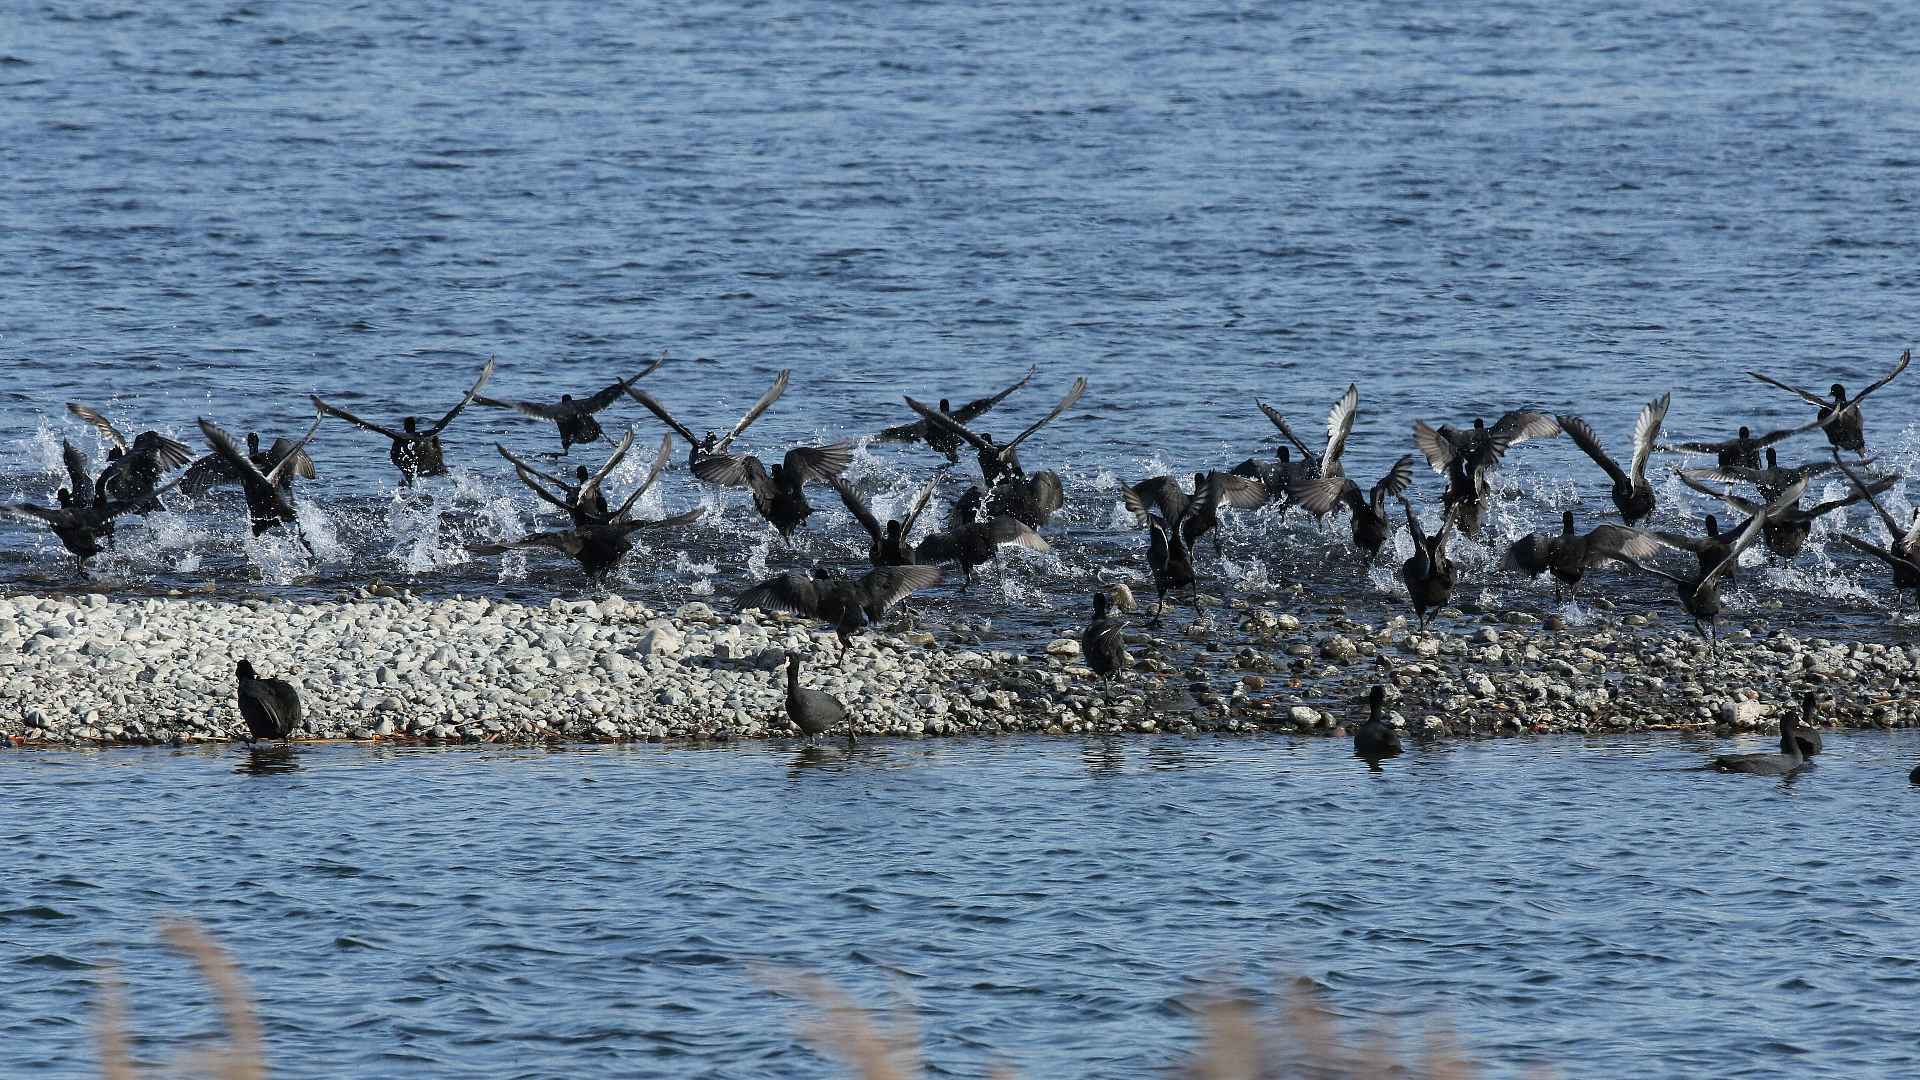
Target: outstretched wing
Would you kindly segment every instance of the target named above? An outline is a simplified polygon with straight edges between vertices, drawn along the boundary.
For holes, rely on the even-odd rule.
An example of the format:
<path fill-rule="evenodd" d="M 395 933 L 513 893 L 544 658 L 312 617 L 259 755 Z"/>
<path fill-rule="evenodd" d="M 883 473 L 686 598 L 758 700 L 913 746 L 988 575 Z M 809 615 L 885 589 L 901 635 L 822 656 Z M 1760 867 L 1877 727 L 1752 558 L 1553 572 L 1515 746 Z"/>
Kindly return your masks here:
<path fill-rule="evenodd" d="M 1856 405 L 1862 400 L 1877 390 L 1886 385 L 1905 370 L 1910 360 L 1910 351 L 1902 353 L 1893 369 L 1887 374 L 1851 398 L 1848 402 L 1848 406 Z"/>
<path fill-rule="evenodd" d="M 1750 370 L 1745 373 L 1757 380 L 1796 395 L 1810 404 L 1824 408 L 1832 404 L 1826 399 L 1815 395 L 1808 391 L 1785 383 L 1759 372 Z"/>
<path fill-rule="evenodd" d="M 876 543 L 883 538 L 883 529 L 871 510 L 845 478 L 836 476 L 829 481 L 850 513 Z"/>
<path fill-rule="evenodd" d="M 774 404 L 782 397 L 789 383 L 790 369 L 782 369 L 776 376 L 769 388 L 746 412 L 731 430 L 716 443 L 715 452 L 724 452 L 726 448 Z"/>
<path fill-rule="evenodd" d="M 62 440 L 62 461 L 69 478 L 70 490 L 76 500 L 82 502 L 91 500 L 94 490 L 94 481 L 88 474 L 87 461 L 83 453 L 68 441 Z"/>
<path fill-rule="evenodd" d="M 1076 379 L 1065 396 L 1061 400 L 1049 413 L 1030 426 L 1003 447 L 1002 454 L 1010 452 L 1077 402 L 1087 388 L 1087 381 L 1083 376 Z"/>
<path fill-rule="evenodd" d="M 672 433 L 664 433 L 656 459 L 642 482 L 614 511 L 611 516 L 614 521 L 624 517 L 631 508 L 657 481 L 664 471 L 669 461 L 673 446 Z"/>
<path fill-rule="evenodd" d="M 796 447 L 789 450 L 783 460 L 783 470 L 794 477 L 797 484 L 812 481 L 829 481 L 840 474 L 851 462 L 851 442 L 844 440 L 826 446 L 810 447 Z"/>
<path fill-rule="evenodd" d="M 490 378 L 495 366 L 495 359 L 490 358 L 483 367 L 478 377 L 461 401 L 425 432 L 428 437 L 437 436 L 477 397 L 479 391 Z"/>
<path fill-rule="evenodd" d="M 405 441 L 408 437 L 403 433 L 362 418 L 342 408 L 333 405 L 314 395 L 310 395 L 310 400 L 319 413 L 336 417 L 362 429 L 374 432 L 394 441 Z"/>
<path fill-rule="evenodd" d="M 1551 438 L 1560 434 L 1562 429 L 1554 416 L 1533 410 L 1510 410 L 1488 429 L 1490 436 L 1496 439 L 1504 438 L 1508 446 L 1533 438 Z"/>
<path fill-rule="evenodd" d="M 1256 402 L 1260 410 L 1290 443 L 1299 450 L 1305 460 L 1315 460 L 1315 454 L 1292 430 L 1283 415 L 1271 406 L 1263 402 Z"/>
<path fill-rule="evenodd" d="M 1350 383 L 1345 394 L 1331 408 L 1327 419 L 1328 439 L 1325 452 L 1322 456 L 1323 469 L 1330 470 L 1339 461 L 1355 421 L 1358 400 L 1357 387 Z"/>
<path fill-rule="evenodd" d="M 1444 473 L 1459 453 L 1452 441 L 1423 421 L 1415 420 L 1413 428 L 1413 441 L 1434 471 Z"/>
<path fill-rule="evenodd" d="M 1559 417 L 1559 425 L 1576 444 L 1618 484 L 1629 483 L 1627 475 L 1605 451 L 1594 433 L 1582 418 L 1569 415 Z"/>
<path fill-rule="evenodd" d="M 1634 486 L 1645 488 L 1645 467 L 1648 456 L 1670 406 L 1671 396 L 1670 392 L 1644 406 L 1637 419 L 1633 437 L 1633 448 L 1629 471 Z"/>
<path fill-rule="evenodd" d="M 888 609 L 916 590 L 937 584 L 943 576 L 940 568 L 922 565 L 881 567 L 868 572 L 859 579 L 858 587 L 863 599 L 863 606 Z"/>
<path fill-rule="evenodd" d="M 102 413 L 87 406 L 68 401 L 66 408 L 73 415 L 95 427 L 110 443 L 124 451 L 129 448 L 129 440 Z"/>
<path fill-rule="evenodd" d="M 992 396 L 974 400 L 953 411 L 954 417 L 963 424 L 975 420 L 1017 390 L 1025 386 L 1037 371 L 1037 367 L 1030 367 L 1021 379 Z"/>

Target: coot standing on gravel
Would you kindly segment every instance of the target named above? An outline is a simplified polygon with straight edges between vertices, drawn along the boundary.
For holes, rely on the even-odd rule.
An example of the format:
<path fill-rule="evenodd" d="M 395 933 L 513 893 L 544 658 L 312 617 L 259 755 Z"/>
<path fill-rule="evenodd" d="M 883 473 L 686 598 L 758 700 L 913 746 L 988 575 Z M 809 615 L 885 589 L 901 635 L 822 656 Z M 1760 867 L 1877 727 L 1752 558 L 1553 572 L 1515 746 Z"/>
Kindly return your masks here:
<path fill-rule="evenodd" d="M 788 719 L 807 736 L 813 737 L 828 733 L 834 727 L 846 722 L 848 717 L 846 708 L 840 700 L 825 692 L 800 686 L 801 657 L 796 653 L 789 651 L 786 655 L 787 665 L 787 679 L 786 708 Z M 854 733 L 850 724 L 845 735 L 849 746 L 857 745 Z"/>
<path fill-rule="evenodd" d="M 240 659 L 237 664 L 238 700 L 240 711 L 248 729 L 250 743 L 265 740 L 288 741 L 302 721 L 302 706 L 298 693 L 289 682 L 279 679 L 257 677 L 250 660 Z"/>

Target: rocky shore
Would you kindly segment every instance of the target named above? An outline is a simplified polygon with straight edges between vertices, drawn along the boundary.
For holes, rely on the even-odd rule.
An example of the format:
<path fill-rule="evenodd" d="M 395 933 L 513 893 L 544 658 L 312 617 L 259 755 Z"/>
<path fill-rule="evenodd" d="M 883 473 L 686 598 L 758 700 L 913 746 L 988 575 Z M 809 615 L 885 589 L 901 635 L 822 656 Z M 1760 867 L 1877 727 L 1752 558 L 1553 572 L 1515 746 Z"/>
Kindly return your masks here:
<path fill-rule="evenodd" d="M 532 605 L 488 599 L 420 599 L 382 587 L 327 602 L 197 597 L 17 596 L 0 599 L 0 734 L 14 745 L 165 744 L 230 740 L 245 732 L 235 705 L 234 662 L 247 657 L 266 675 L 294 682 L 306 704 L 302 738 L 491 743 L 784 738 L 794 734 L 783 714 L 783 654 L 791 649 L 811 658 L 805 684 L 841 697 L 864 735 L 1254 731 L 1332 734 L 1362 713 L 1368 686 L 1386 683 L 1395 718 L 1414 738 L 1668 729 L 1767 730 L 1800 688 L 1822 688 L 1832 696 L 1822 718 L 1829 726 L 1907 726 L 1920 717 L 1911 696 L 1920 674 L 1920 645 L 1728 635 L 1716 659 L 1689 626 L 1664 625 L 1657 615 L 1605 613 L 1577 628 L 1521 612 L 1447 613 L 1431 633 L 1398 619 L 1373 627 L 1334 612 L 1290 613 L 1259 605 L 1214 609 L 1205 623 L 1136 621 L 1129 638 L 1137 669 L 1112 682 L 1097 681 L 1078 659 L 1078 625 L 1064 612 L 1058 638 L 1022 654 L 953 643 L 968 633 L 881 632 L 857 638 L 843 664 L 832 635 L 811 625 L 753 611 L 727 615 L 695 602 L 666 613 L 615 596 Z"/>

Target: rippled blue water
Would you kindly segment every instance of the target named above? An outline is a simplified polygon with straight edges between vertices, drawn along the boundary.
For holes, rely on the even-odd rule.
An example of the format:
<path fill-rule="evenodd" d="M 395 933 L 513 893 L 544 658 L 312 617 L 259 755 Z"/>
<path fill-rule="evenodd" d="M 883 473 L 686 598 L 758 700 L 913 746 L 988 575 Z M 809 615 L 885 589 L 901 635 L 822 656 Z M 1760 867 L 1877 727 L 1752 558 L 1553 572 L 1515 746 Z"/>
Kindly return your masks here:
<path fill-rule="evenodd" d="M 1192 1044 L 1197 996 L 1213 980 L 1309 976 L 1358 1031 L 1390 1026 L 1411 1044 L 1443 1017 L 1475 1057 L 1513 1076 L 1544 1063 L 1561 1075 L 1900 1076 L 1920 1070 L 1909 1007 L 1920 978 L 1916 804 L 1904 773 L 1920 755 L 1920 734 L 1829 734 L 1827 753 L 1793 782 L 1686 771 L 1710 744 L 1669 737 L 1482 743 L 1413 752 L 1372 775 L 1336 741 L 1283 739 L 965 740 L 834 748 L 632 749 L 562 753 L 298 748 L 295 773 L 247 775 L 243 751 L 22 754 L 1 761 L 6 1007 L 0 1014 L 0 1074 L 87 1076 L 97 964 L 118 962 L 147 1055 L 165 1057 L 212 1022 L 199 984 L 157 944 L 156 913 L 195 915 L 235 952 L 258 995 L 277 1076 L 833 1076 L 792 1033 L 799 1011 L 760 985 L 756 964 L 822 973 L 874 1006 L 913 1002 L 933 1061 L 963 1076 L 1009 1060 L 1034 1077 L 1150 1076 Z"/>
<path fill-rule="evenodd" d="M 1632 3 L 1595 15 L 1524 3 L 1249 7 L 998 4 L 814 5 L 433 4 L 332 10 L 186 2 L 151 12 L 102 3 L 20 6 L 0 33 L 0 139 L 16 151 L 0 183 L 0 425 L 16 434 L 0 466 L 11 496 L 49 499 L 64 399 L 106 404 L 122 419 L 186 433 L 202 412 L 240 430 L 296 431 L 314 390 L 381 417 L 443 409 L 485 356 L 502 361 L 494 392 L 527 399 L 594 389 L 666 348 L 676 357 L 650 386 L 698 428 L 726 424 L 782 366 L 795 386 L 749 441 L 774 454 L 797 438 L 861 434 L 904 419 L 900 394 L 972 396 L 1037 363 L 1042 375 L 994 419 L 1002 434 L 1036 416 L 1079 373 L 1093 382 L 1083 404 L 1030 447 L 1028 464 L 1064 467 L 1075 493 L 1059 560 L 1010 570 L 1000 592 L 1045 610 L 1101 572 L 1145 573 L 1113 507 L 1114 479 L 1233 463 L 1275 441 L 1252 399 L 1267 398 L 1310 428 L 1350 378 L 1364 393 L 1350 461 L 1368 475 L 1405 450 L 1412 419 L 1459 420 L 1522 403 L 1585 413 L 1616 446 L 1646 398 L 1673 390 L 1669 435 L 1721 436 L 1739 421 L 1784 425 L 1808 410 L 1738 374 L 1751 365 L 1804 384 L 1865 383 L 1912 342 L 1918 108 L 1909 81 L 1920 33 L 1899 11 Z M 309 531 L 321 558 L 243 540 L 235 509 L 160 517 L 100 567 L 120 587 L 256 581 L 326 587 L 379 575 L 432 590 L 552 589 L 513 560 L 465 560 L 458 541 L 527 528 L 536 505 L 501 470 L 491 443 L 551 449 L 550 428 L 479 409 L 456 426 L 449 451 L 467 472 L 427 510 L 394 502 L 383 443 L 336 423 L 323 430 Z M 784 559 L 735 495 L 688 539 L 694 557 L 637 559 L 625 589 L 733 592 Z M 1228 578 L 1246 590 L 1286 580 L 1384 605 L 1390 579 L 1325 573 L 1327 538 L 1263 523 L 1231 526 Z M 1516 536 L 1568 504 L 1605 505 L 1601 476 L 1563 439 L 1515 453 L 1516 499 L 1495 527 Z M 1807 571 L 1772 580 L 1814 619 L 1883 623 L 1867 603 L 1882 574 L 1823 558 L 1818 541 Z M 40 588 L 72 584 L 72 569 L 43 530 L 5 524 L 0 578 Z M 1869 411 L 1870 438 L 1902 465 L 1920 455 L 1911 376 Z M 855 472 L 892 509 L 935 463 L 925 451 L 878 449 Z M 791 561 L 856 556 L 846 519 L 832 508 Z M 611 413 L 649 445 L 659 427 L 626 403 Z M 706 497 L 676 472 L 662 498 L 673 509 Z M 1669 482 L 1666 525 L 1704 509 Z"/>

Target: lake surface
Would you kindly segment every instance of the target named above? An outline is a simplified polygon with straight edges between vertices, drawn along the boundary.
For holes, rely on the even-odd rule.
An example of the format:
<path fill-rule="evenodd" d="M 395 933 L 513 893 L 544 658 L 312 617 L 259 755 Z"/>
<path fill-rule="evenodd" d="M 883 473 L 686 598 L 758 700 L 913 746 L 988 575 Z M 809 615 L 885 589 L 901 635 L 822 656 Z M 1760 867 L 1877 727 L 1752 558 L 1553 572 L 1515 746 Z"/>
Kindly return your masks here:
<path fill-rule="evenodd" d="M 1910 84 L 1920 31 L 1898 11 L 1753 12 L 1748 6 L 1629 4 L 1597 16 L 1528 4 L 1244 8 L 1157 3 L 1087 9 L 1035 4 L 476 4 L 305 10 L 190 2 L 151 12 L 105 3 L 21 5 L 0 29 L 0 139 L 17 150 L 0 188 L 0 498 L 51 500 L 61 436 L 99 445 L 59 404 L 76 399 L 199 443 L 196 415 L 272 436 L 304 430 L 313 391 L 388 423 L 407 411 L 439 416 L 489 355 L 500 359 L 491 393 L 542 400 L 597 389 L 666 349 L 674 358 L 646 384 L 697 431 L 728 425 L 782 367 L 794 386 L 746 441 L 769 461 L 799 440 L 863 435 L 909 418 L 900 396 L 972 398 L 1040 369 L 985 425 L 1003 436 L 1041 415 L 1078 374 L 1092 383 L 1082 403 L 1024 449 L 1027 465 L 1062 469 L 1072 498 L 1051 558 L 1017 558 L 973 599 L 938 590 L 931 611 L 1001 621 L 990 637 L 1019 644 L 1077 618 L 1096 579 L 1144 579 L 1143 542 L 1115 507 L 1119 482 L 1235 463 L 1277 442 L 1253 399 L 1269 400 L 1310 435 L 1350 379 L 1363 393 L 1350 470 L 1369 482 L 1405 450 L 1413 419 L 1460 422 L 1520 405 L 1584 413 L 1618 454 L 1642 402 L 1671 389 L 1668 436 L 1702 438 L 1805 421 L 1810 409 L 1739 374 L 1752 366 L 1804 385 L 1866 384 L 1913 342 L 1920 108 Z M 551 425 L 475 408 L 448 434 L 457 478 L 431 484 L 431 500 L 396 498 L 384 440 L 333 421 L 321 431 L 304 532 L 319 555 L 247 537 L 235 504 L 204 505 L 129 526 L 97 575 L 120 590 L 202 585 L 324 592 L 379 576 L 429 592 L 548 594 L 586 588 L 570 564 L 465 554 L 462 544 L 534 528 L 538 507 L 492 450 L 553 451 Z M 675 470 L 646 512 L 710 504 L 707 520 L 634 558 L 615 587 L 664 599 L 735 591 L 790 565 L 859 559 L 866 543 L 828 493 L 797 550 L 778 548 L 737 491 L 717 495 Z M 1319 601 L 1402 611 L 1390 572 L 1358 573 L 1344 557 L 1344 521 L 1323 533 L 1294 517 L 1232 521 L 1216 587 L 1257 594 L 1298 583 Z M 1736 594 L 1733 611 L 1778 624 L 1884 634 L 1883 571 L 1828 554 L 1824 526 L 1798 565 L 1757 574 L 1784 612 Z M 1604 477 L 1565 439 L 1516 449 L 1493 532 L 1501 541 L 1606 503 Z M 0 584 L 40 590 L 79 584 L 44 528 L 0 524 Z M 1895 468 L 1920 460 L 1920 381 L 1909 375 L 1868 408 L 1869 438 Z M 895 514 L 940 460 L 922 447 L 863 452 L 852 475 Z M 662 427 L 625 401 L 602 416 L 640 446 L 614 488 L 637 481 Z M 1495 600 L 1515 585 L 1477 548 L 1461 557 L 1469 586 Z M 1693 527 L 1706 503 L 1667 479 L 1658 525 Z M 936 517 L 972 474 L 970 464 L 943 481 Z M 1634 581 L 1623 595 L 1664 605 L 1667 589 Z M 1432 505 L 1440 484 L 1422 465 L 1414 498 Z M 1825 455 L 1818 439 L 1786 446 L 1789 462 Z"/>
<path fill-rule="evenodd" d="M 248 774 L 243 750 L 9 754 L 0 763 L 5 1010 L 0 1015 L 0 1073 L 86 1077 L 98 964 L 118 963 L 148 1055 L 168 1055 L 211 1023 L 200 982 L 157 944 L 157 914 L 193 915 L 233 952 L 253 981 L 277 1076 L 408 1075 L 441 1077 L 834 1075 L 792 1032 L 801 1011 L 764 987 L 757 965 L 825 974 L 872 1007 L 913 1001 L 934 1063 L 963 1076 L 1011 1060 L 1029 1077 L 1153 1076 L 1193 1043 L 1198 995 L 1218 979 L 1266 988 L 1285 975 L 1308 976 L 1359 1031 L 1390 1026 L 1411 1047 L 1441 1019 L 1501 1077 L 1546 1064 L 1558 1075 L 1899 1076 L 1920 1068 L 1909 1016 L 1920 975 L 1919 790 L 1907 784 L 1920 733 L 1829 733 L 1827 752 L 1792 782 L 1689 771 L 1716 742 L 1672 737 L 1503 741 L 1416 750 L 1372 773 L 1337 740 L 1176 738 L 883 741 L 854 750 L 781 746 L 499 752 L 297 747 L 292 772 Z"/>
<path fill-rule="evenodd" d="M 972 398 L 1040 370 L 982 426 L 1005 435 L 1038 418 L 1079 374 L 1092 389 L 1022 455 L 1063 472 L 1071 495 L 1048 557 L 1013 557 L 965 596 L 949 584 L 916 604 L 924 625 L 1026 649 L 1077 623 L 1096 582 L 1145 579 L 1141 540 L 1115 506 L 1121 483 L 1265 456 L 1277 441 L 1255 398 L 1314 428 L 1350 380 L 1362 391 L 1348 467 L 1368 482 L 1406 450 L 1414 418 L 1460 423 L 1522 405 L 1585 415 L 1618 454 L 1643 402 L 1671 390 L 1667 436 L 1704 439 L 1804 422 L 1811 409 L 1740 374 L 1750 366 L 1809 387 L 1870 382 L 1912 345 L 1920 266 L 1920 28 L 1900 10 L 1629 3 L 1595 15 L 1524 3 L 1307 6 L 704 3 L 299 7 L 187 2 L 146 10 L 103 2 L 12 5 L 0 34 L 0 500 L 52 500 L 62 437 L 101 457 L 100 441 L 60 408 L 73 399 L 198 443 L 196 416 L 273 436 L 305 429 L 312 392 L 381 421 L 444 412 L 491 355 L 498 397 L 585 394 L 669 351 L 647 387 L 697 431 L 726 427 L 782 368 L 794 385 L 744 442 L 770 461 L 796 442 L 863 435 L 910 418 L 900 396 Z M 936 1059 L 970 1075 L 1004 1054 L 1036 1076 L 1133 1075 L 1177 1058 L 1208 973 L 1312 976 L 1339 1010 L 1418 1025 L 1443 1012 L 1482 1058 L 1573 1074 L 1910 1075 L 1914 944 L 1912 736 L 1844 735 L 1796 785 L 1678 773 L 1698 752 L 1682 740 L 1508 743 L 1418 753 L 1369 776 L 1331 744 L 1164 740 L 884 744 L 850 755 L 769 748 L 488 754 L 302 748 L 297 773 L 250 776 L 228 752 L 0 757 L 6 1074 L 84 1075 L 97 963 L 119 958 L 142 1029 L 170 1045 L 210 1015 L 152 929 L 162 912 L 200 917 L 240 956 L 262 999 L 278 1076 L 825 1075 L 749 968 L 762 961 L 828 974 L 877 1004 L 896 986 L 918 1000 Z M 569 564 L 465 555 L 464 543 L 517 535 L 542 519 L 492 449 L 556 450 L 551 426 L 476 407 L 448 432 L 454 477 L 397 495 L 384 441 L 330 421 L 302 496 L 311 557 L 283 539 L 250 540 L 236 503 L 212 498 L 131 524 L 84 582 L 43 528 L 0 519 L 0 588 L 334 592 L 377 576 L 428 593 L 575 595 L 587 588 Z M 866 544 L 827 494 L 794 549 L 774 545 L 740 494 L 703 491 L 676 467 L 643 512 L 710 506 L 699 526 L 639 553 L 613 587 L 654 602 L 714 601 L 788 567 L 859 560 Z M 1346 556 L 1344 521 L 1319 529 L 1293 516 L 1230 519 L 1209 588 L 1375 619 L 1405 611 L 1387 564 L 1363 572 Z M 1743 572 L 1729 623 L 1896 641 L 1881 572 L 1835 550 L 1824 523 L 1799 562 Z M 1496 543 L 1607 503 L 1603 477 L 1566 439 L 1516 448 L 1490 526 Z M 1868 404 L 1868 438 L 1888 468 L 1920 462 L 1920 372 Z M 924 448 L 871 446 L 850 475 L 894 514 L 940 461 Z M 1495 573 L 1496 549 L 1463 546 L 1463 600 L 1536 605 L 1544 591 Z M 613 491 L 638 481 L 662 428 L 626 401 L 601 416 L 637 443 Z M 1656 525 L 1688 527 L 1708 505 L 1665 478 Z M 1669 605 L 1666 587 L 1613 575 L 1604 587 L 1626 606 Z M 1432 522 L 1440 483 L 1422 467 L 1414 494 Z M 1786 445 L 1789 462 L 1825 456 L 1818 439 Z M 939 515 L 971 469 L 942 480 Z"/>

